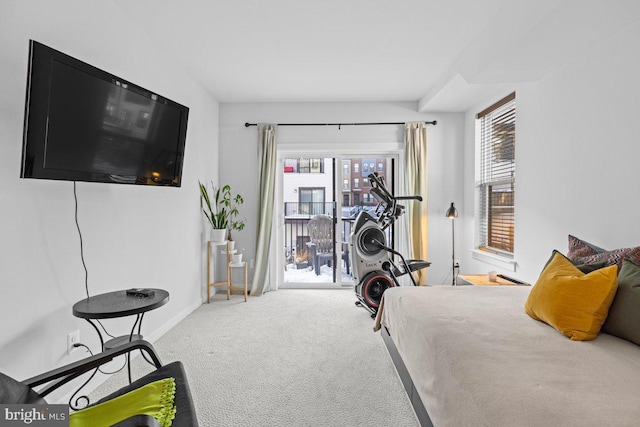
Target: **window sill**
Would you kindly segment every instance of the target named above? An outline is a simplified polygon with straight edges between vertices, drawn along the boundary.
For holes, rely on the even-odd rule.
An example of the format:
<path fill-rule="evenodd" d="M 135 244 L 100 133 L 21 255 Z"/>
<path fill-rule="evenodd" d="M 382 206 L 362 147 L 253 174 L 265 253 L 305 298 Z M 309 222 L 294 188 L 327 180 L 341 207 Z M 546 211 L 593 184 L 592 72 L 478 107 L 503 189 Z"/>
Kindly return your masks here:
<path fill-rule="evenodd" d="M 489 253 L 475 249 L 471 250 L 473 259 L 503 268 L 503 269 L 514 272 L 516 271 L 517 262 L 513 259 Z"/>

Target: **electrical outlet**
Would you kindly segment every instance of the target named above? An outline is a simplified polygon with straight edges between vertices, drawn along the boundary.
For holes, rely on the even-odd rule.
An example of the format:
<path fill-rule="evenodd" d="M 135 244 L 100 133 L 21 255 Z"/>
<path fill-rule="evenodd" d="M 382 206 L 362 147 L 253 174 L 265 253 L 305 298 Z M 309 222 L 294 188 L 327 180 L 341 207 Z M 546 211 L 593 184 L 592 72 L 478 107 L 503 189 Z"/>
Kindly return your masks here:
<path fill-rule="evenodd" d="M 251 259 L 250 262 L 249 268 L 253 269 L 255 264 L 255 260 L 253 259 Z"/>
<path fill-rule="evenodd" d="M 78 329 L 67 334 L 67 354 L 71 354 L 74 349 L 75 349 L 74 344 L 75 344 L 80 342 L 80 333 L 79 329 Z"/>

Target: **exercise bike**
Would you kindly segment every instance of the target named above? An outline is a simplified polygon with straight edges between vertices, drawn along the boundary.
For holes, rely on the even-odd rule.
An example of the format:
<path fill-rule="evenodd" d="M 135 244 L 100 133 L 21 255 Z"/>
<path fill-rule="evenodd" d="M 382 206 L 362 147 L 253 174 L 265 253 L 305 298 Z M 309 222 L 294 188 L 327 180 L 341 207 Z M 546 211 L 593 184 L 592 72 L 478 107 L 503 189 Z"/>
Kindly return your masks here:
<path fill-rule="evenodd" d="M 384 291 L 390 287 L 400 286 L 398 278 L 408 273 L 414 287 L 418 285 L 412 273 L 419 270 L 429 267 L 431 263 L 425 260 L 405 259 L 403 255 L 388 246 L 385 230 L 393 224 L 404 212 L 404 206 L 396 203 L 400 200 L 415 200 L 422 201 L 422 196 L 393 196 L 385 186 L 384 179 L 376 173 L 372 173 L 367 177 L 371 185 L 370 193 L 378 202 L 372 216 L 368 211 L 361 211 L 356 218 L 352 231 L 349 237 L 349 247 L 353 278 L 356 283 L 355 290 L 357 298 L 356 305 L 364 308 L 371 312 L 371 318 L 376 317 Z M 399 266 L 394 263 L 393 256 L 397 256 L 400 260 Z"/>

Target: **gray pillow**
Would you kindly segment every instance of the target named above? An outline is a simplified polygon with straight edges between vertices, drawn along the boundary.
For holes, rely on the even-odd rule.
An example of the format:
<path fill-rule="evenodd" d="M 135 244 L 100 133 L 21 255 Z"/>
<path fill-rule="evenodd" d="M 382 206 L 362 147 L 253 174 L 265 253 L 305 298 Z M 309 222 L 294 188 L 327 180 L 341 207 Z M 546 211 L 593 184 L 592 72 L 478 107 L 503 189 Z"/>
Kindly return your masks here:
<path fill-rule="evenodd" d="M 635 264 L 627 259 L 624 259 L 618 277 L 618 288 L 613 302 L 611 306 L 606 320 L 601 331 L 607 333 L 640 345 L 640 266 Z"/>
<path fill-rule="evenodd" d="M 555 254 L 559 254 L 570 262 L 578 269 L 582 272 L 586 274 L 607 266 L 604 261 L 600 262 L 596 262 L 587 264 L 577 264 L 567 257 L 560 252 L 554 249 L 552 252 L 551 256 L 544 265 L 543 271 L 551 261 L 555 255 Z"/>

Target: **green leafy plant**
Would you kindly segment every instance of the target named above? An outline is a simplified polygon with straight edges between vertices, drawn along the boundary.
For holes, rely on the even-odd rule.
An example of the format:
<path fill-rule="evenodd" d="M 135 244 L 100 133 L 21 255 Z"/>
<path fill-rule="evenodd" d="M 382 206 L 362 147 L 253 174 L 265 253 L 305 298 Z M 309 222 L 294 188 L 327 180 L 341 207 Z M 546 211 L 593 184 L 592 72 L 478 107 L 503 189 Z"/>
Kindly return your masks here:
<path fill-rule="evenodd" d="M 201 207 L 203 212 L 213 229 L 228 229 L 228 239 L 233 240 L 231 236 L 231 230 L 235 230 L 240 231 L 244 229 L 245 223 L 243 219 L 238 219 L 239 215 L 239 211 L 238 206 L 244 203 L 243 197 L 239 194 L 233 194 L 229 185 L 225 185 L 221 187 L 215 187 L 212 182 L 210 192 L 205 184 L 199 182 L 201 198 Z"/>

